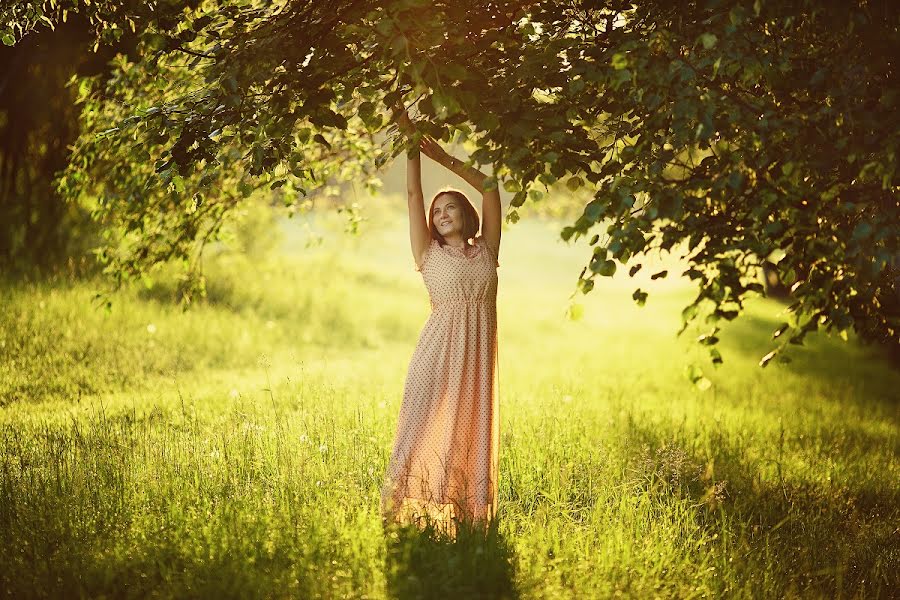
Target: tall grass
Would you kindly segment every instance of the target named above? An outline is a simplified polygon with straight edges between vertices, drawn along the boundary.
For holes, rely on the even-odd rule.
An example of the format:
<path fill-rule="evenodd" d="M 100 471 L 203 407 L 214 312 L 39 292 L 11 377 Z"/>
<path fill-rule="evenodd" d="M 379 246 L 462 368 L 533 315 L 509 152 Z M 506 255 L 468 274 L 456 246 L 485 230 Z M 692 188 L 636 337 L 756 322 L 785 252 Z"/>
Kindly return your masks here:
<path fill-rule="evenodd" d="M 673 335 L 692 290 L 683 281 L 638 282 L 652 294 L 644 308 L 634 306 L 628 275 L 603 282 L 584 297 L 585 315 L 579 322 L 564 319 L 573 283 L 589 251 L 557 242 L 551 225 L 524 221 L 503 234 L 499 293 L 501 430 L 500 519 L 488 536 L 462 534 L 455 543 L 407 530 L 383 530 L 378 515 L 378 491 L 394 435 L 406 368 L 428 310 L 427 296 L 413 264 L 402 216 L 379 206 L 379 219 L 357 239 L 329 233 L 324 244 L 308 248 L 294 227 L 275 254 L 222 253 L 208 264 L 209 301 L 186 312 L 169 302 L 175 275 L 159 274 L 155 288 L 118 293 L 110 313 L 90 307 L 97 281 L 9 285 L 3 289 L 0 343 L 0 588 L 4 597 L 542 598 L 633 597 L 895 597 L 900 595 L 898 376 L 873 349 L 821 336 L 793 351 L 791 363 L 756 367 L 778 322 L 779 304 L 761 299 L 723 332 L 724 366 L 710 368 L 702 348 Z M 702 365 L 714 386 L 700 392 L 683 374 L 693 362 Z"/>

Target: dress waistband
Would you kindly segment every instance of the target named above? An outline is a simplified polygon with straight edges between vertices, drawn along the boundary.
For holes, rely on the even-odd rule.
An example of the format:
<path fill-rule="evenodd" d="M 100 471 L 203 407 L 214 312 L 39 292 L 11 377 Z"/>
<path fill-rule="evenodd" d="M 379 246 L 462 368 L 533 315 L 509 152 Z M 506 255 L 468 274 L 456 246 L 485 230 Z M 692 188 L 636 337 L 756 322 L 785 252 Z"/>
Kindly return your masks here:
<path fill-rule="evenodd" d="M 481 298 L 457 299 L 448 299 L 435 301 L 431 303 L 432 308 L 435 308 L 446 305 L 450 306 L 467 305 L 491 305 L 493 304 L 492 300 L 486 297 Z"/>

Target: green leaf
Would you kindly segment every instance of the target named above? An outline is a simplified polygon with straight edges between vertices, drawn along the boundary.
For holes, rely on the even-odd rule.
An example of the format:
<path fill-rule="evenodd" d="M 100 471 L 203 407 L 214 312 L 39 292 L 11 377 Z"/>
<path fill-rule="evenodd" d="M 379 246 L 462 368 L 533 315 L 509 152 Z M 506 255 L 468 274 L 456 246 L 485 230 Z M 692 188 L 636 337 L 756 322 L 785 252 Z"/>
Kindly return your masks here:
<path fill-rule="evenodd" d="M 370 101 L 364 101 L 358 108 L 358 114 L 365 122 L 369 121 L 375 112 L 375 104 Z"/>
<path fill-rule="evenodd" d="M 393 50 L 394 50 L 395 54 L 400 55 L 406 51 L 407 47 L 407 41 L 406 36 L 399 34 L 391 38 L 390 45 Z"/>
<path fill-rule="evenodd" d="M 775 237 L 779 235 L 784 229 L 784 224 L 779 221 L 775 221 L 766 224 L 763 230 L 769 237 Z"/>
<path fill-rule="evenodd" d="M 599 200 L 594 199 L 586 205 L 583 213 L 586 218 L 593 222 L 598 222 L 603 214 L 604 204 Z"/>
<path fill-rule="evenodd" d="M 440 119 L 445 119 L 461 111 L 461 109 L 457 101 L 452 97 L 439 92 L 434 92 L 431 97 L 431 102 L 434 108 L 435 115 Z"/>
<path fill-rule="evenodd" d="M 699 38 L 704 48 L 708 50 L 713 48 L 717 43 L 718 39 L 716 35 L 711 33 L 703 33 Z"/>
<path fill-rule="evenodd" d="M 644 306 L 646 302 L 647 296 L 648 298 L 648 293 L 638 289 L 632 295 L 633 300 L 640 306 Z"/>
<path fill-rule="evenodd" d="M 612 78 L 612 88 L 618 90 L 621 86 L 621 85 L 631 80 L 632 76 L 631 70 L 627 69 L 616 70 L 614 75 Z"/>
<path fill-rule="evenodd" d="M 719 338 L 712 334 L 704 334 L 697 338 L 698 342 L 704 345 L 713 345 L 718 344 Z"/>
<path fill-rule="evenodd" d="M 699 309 L 696 304 L 692 304 L 683 309 L 682 314 L 681 313 L 682 322 L 686 324 L 697 316 Z"/>
<path fill-rule="evenodd" d="M 616 70 L 620 70 L 628 68 L 628 61 L 627 56 L 623 53 L 615 53 L 612 58 L 610 63 L 612 67 Z"/>
<path fill-rule="evenodd" d="M 611 259 L 600 261 L 594 261 L 591 267 L 592 271 L 604 277 L 612 277 L 615 273 L 617 269 L 617 266 L 615 261 Z"/>
<path fill-rule="evenodd" d="M 328 149 L 330 150 L 331 148 L 331 144 L 326 140 L 322 134 L 317 133 L 313 136 L 313 140 L 324 146 Z"/>
<path fill-rule="evenodd" d="M 864 221 L 860 221 L 856 226 L 853 231 L 852 236 L 852 240 L 857 242 L 864 239 L 869 237 L 872 233 L 873 229 L 870 223 Z"/>
<path fill-rule="evenodd" d="M 579 321 L 583 318 L 584 310 L 584 306 L 578 303 L 572 303 L 567 307 L 566 316 L 568 320 L 573 321 Z"/>
<path fill-rule="evenodd" d="M 685 375 L 691 382 L 696 387 L 701 391 L 705 391 L 711 387 L 712 383 L 709 379 L 705 377 L 701 368 L 695 364 L 691 364 L 686 369 Z"/>

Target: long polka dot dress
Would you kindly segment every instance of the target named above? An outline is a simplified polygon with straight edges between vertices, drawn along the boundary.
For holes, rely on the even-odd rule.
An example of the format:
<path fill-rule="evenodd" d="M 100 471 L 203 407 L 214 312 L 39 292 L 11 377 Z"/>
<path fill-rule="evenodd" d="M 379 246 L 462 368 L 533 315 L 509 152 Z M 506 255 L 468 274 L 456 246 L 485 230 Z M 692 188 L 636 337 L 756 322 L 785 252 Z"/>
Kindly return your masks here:
<path fill-rule="evenodd" d="M 394 444 L 381 493 L 381 512 L 386 522 L 423 524 L 428 520 L 454 536 L 458 520 L 478 521 L 485 525 L 494 518 L 497 509 L 499 433 L 497 347 L 497 254 L 479 234 L 466 250 L 432 240 L 416 270 L 421 272 L 430 297 L 432 312 L 422 330 L 408 369 Z"/>

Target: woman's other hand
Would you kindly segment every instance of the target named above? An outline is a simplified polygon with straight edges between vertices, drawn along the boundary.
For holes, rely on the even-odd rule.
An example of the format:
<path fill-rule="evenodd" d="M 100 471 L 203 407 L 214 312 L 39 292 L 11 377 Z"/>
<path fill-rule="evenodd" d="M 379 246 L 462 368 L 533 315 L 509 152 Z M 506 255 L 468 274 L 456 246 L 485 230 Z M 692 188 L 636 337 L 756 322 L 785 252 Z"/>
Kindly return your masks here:
<path fill-rule="evenodd" d="M 448 154 L 439 143 L 427 135 L 423 135 L 419 146 L 420 152 L 464 179 L 468 183 L 478 190 L 484 193 L 490 191 L 483 189 L 487 176 L 479 170 L 472 166 L 468 165 L 463 161 Z"/>
<path fill-rule="evenodd" d="M 428 136 L 423 136 L 420 145 L 421 152 L 436 162 L 445 166 L 449 167 L 452 160 L 452 157 L 434 140 Z"/>

